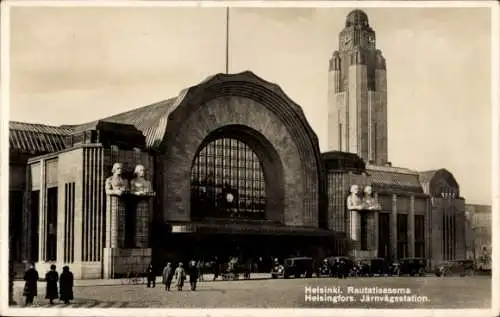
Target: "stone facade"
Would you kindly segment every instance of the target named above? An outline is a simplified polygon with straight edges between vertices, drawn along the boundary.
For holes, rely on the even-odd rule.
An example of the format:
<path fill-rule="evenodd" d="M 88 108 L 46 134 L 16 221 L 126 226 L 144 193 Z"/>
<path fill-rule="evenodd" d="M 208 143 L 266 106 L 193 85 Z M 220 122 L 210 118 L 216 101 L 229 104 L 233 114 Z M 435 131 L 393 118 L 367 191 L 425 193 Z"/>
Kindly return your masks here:
<path fill-rule="evenodd" d="M 431 225 L 430 236 L 431 252 L 430 256 L 432 266 L 438 265 L 441 261 L 460 259 L 466 259 L 466 226 L 465 201 L 460 195 L 460 189 L 458 183 L 450 172 L 444 169 L 418 173 L 425 193 L 430 196 L 430 218 L 428 223 Z"/>
<path fill-rule="evenodd" d="M 50 265 L 55 263 L 58 268 L 68 264 L 76 278 L 99 278 L 103 276 L 102 265 L 103 251 L 106 241 L 106 203 L 110 204 L 113 201 L 105 199 L 104 188 L 105 170 L 110 170 L 111 161 L 115 159 L 121 159 L 125 162 L 130 174 L 136 164 L 142 164 L 152 168 L 152 159 L 148 154 L 132 150 L 104 149 L 99 145 L 84 145 L 60 152 L 30 159 L 28 165 L 27 181 L 29 185 L 29 190 L 25 195 L 23 215 L 25 234 L 23 241 L 23 259 L 33 261 L 42 272 L 49 269 Z M 57 220 L 52 226 L 56 228 L 56 258 L 47 258 L 47 243 L 50 229 L 47 217 L 48 213 L 46 201 L 48 188 L 57 188 Z M 142 247 L 149 242 L 149 221 L 152 217 L 152 203 L 148 202 L 146 206 L 142 206 L 141 218 L 148 218 L 147 225 L 140 221 L 142 229 L 138 230 Z M 34 215 L 38 215 L 38 246 L 32 245 L 33 230 L 30 230 Z M 123 244 L 124 235 L 123 220 L 118 222 L 123 228 L 110 229 L 108 237 L 112 235 L 118 237 Z M 38 202 L 31 202 L 31 195 L 34 191 L 39 192 Z M 68 196 L 67 188 L 72 188 L 72 195 Z M 124 212 L 119 214 L 124 218 Z M 35 253 L 34 247 L 39 248 Z"/>
<path fill-rule="evenodd" d="M 375 192 L 376 199 L 381 206 L 380 210 L 366 212 L 367 217 L 365 230 L 366 247 L 362 251 L 360 243 L 351 241 L 351 254 L 358 258 L 377 257 L 398 259 L 405 257 L 421 257 L 430 258 L 432 229 L 428 224 L 430 220 L 430 197 L 424 193 L 421 187 L 418 173 L 405 169 L 367 165 L 359 157 L 352 154 L 339 152 L 323 153 L 323 159 L 327 170 L 328 194 L 328 225 L 329 229 L 347 233 L 346 236 L 350 236 L 351 224 L 352 219 L 347 209 L 346 201 L 351 185 L 357 185 L 362 188 L 368 185 L 372 186 Z M 402 224 L 398 223 L 400 216 L 406 217 L 406 223 Z M 386 227 L 380 223 L 384 218 L 388 220 Z M 415 224 L 415 219 L 423 219 L 423 223 Z M 357 228 L 362 236 L 361 229 Z"/>

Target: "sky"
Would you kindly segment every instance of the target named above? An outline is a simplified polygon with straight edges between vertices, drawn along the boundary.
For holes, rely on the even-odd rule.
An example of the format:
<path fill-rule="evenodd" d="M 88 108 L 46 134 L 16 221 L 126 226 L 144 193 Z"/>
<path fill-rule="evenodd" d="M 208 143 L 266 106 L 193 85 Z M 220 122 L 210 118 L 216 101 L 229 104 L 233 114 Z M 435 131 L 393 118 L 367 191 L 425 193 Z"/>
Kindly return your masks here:
<path fill-rule="evenodd" d="M 225 72 L 225 8 L 165 8 L 17 7 L 11 9 L 10 86 L 10 120 L 57 125 L 83 123 L 176 96 L 184 88 L 195 85 L 213 74 Z M 490 12 L 488 8 L 361 8 L 368 14 L 369 22 L 377 36 L 377 47 L 382 50 L 387 62 L 388 100 L 388 145 L 389 159 L 393 165 L 420 171 L 445 168 L 454 174 L 468 203 L 491 204 L 491 148 Z M 318 135 L 322 152 L 327 149 L 327 108 L 328 64 L 333 51 L 338 49 L 338 34 L 344 26 L 346 16 L 353 8 L 232 8 L 230 12 L 229 33 L 229 73 L 249 70 L 266 80 L 278 84 L 286 94 L 302 107 L 309 122 Z"/>

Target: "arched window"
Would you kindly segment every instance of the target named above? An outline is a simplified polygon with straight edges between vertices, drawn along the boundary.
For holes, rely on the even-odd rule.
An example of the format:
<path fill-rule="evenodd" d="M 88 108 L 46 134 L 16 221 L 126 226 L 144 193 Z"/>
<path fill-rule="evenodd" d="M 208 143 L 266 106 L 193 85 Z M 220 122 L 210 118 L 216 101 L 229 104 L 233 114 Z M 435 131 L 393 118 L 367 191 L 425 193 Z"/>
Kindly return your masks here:
<path fill-rule="evenodd" d="M 237 218 L 264 219 L 266 204 L 266 186 L 262 164 L 255 152 L 246 143 L 234 138 L 218 138 L 210 142 L 203 147 L 195 158 L 192 166 L 191 177 L 191 215 L 193 219 L 206 217 L 221 218 Z"/>

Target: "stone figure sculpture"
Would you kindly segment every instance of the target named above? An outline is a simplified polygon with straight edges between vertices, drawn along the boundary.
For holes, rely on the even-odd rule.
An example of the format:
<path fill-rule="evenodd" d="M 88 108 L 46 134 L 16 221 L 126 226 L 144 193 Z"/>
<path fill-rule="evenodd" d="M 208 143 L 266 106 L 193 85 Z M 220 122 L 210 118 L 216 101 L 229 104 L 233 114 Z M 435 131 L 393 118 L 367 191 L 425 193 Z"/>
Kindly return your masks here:
<path fill-rule="evenodd" d="M 112 169 L 112 176 L 108 177 L 105 182 L 105 191 L 107 195 L 117 196 L 121 196 L 129 190 L 129 185 L 128 180 L 122 177 L 123 164 L 119 163 L 114 163 Z"/>
<path fill-rule="evenodd" d="M 363 209 L 372 210 L 377 210 L 381 209 L 381 207 L 376 198 L 375 198 L 373 194 L 372 187 L 367 185 L 364 189 L 363 205 Z"/>
<path fill-rule="evenodd" d="M 131 193 L 138 196 L 151 196 L 155 195 L 155 194 L 152 188 L 151 182 L 145 179 L 145 169 L 143 165 L 138 165 L 135 167 L 134 174 L 134 179 L 132 179 L 130 183 L 131 187 Z"/>
<path fill-rule="evenodd" d="M 350 190 L 351 194 L 348 196 L 347 200 L 347 204 L 348 210 L 361 210 L 362 208 L 362 201 L 360 197 L 358 196 L 359 188 L 357 185 L 352 185 Z"/>

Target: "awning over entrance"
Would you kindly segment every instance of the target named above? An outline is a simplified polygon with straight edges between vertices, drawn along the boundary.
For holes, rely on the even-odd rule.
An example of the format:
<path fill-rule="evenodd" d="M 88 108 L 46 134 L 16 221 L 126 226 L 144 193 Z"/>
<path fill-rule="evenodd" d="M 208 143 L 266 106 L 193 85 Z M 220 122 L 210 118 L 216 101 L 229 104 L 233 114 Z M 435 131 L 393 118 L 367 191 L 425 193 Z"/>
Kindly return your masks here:
<path fill-rule="evenodd" d="M 341 233 L 323 229 L 306 227 L 288 226 L 282 224 L 261 222 L 253 223 L 229 222 L 225 223 L 201 222 L 187 222 L 183 223 L 167 223 L 171 230 L 171 233 L 202 233 L 225 234 L 232 234 L 279 235 L 313 236 L 334 237 L 340 237 L 344 235 Z"/>

